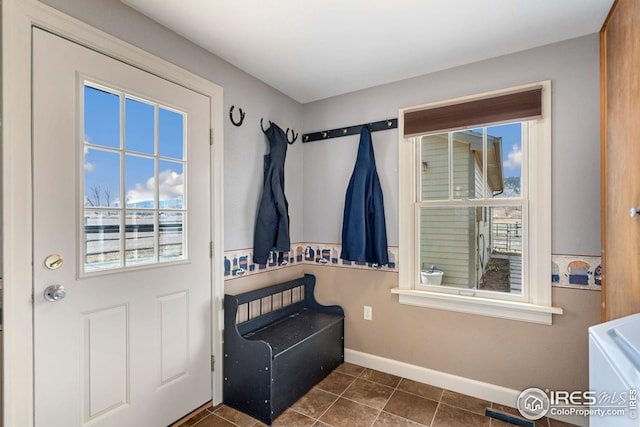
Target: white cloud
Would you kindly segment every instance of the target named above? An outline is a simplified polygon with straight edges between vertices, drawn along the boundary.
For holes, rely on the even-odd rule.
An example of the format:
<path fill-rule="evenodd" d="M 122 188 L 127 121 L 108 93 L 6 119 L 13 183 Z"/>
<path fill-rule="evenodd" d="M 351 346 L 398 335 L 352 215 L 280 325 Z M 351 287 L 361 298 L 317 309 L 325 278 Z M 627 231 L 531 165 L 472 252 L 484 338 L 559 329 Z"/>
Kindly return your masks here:
<path fill-rule="evenodd" d="M 183 174 L 179 174 L 169 169 L 159 173 L 159 188 L 160 200 L 172 200 L 181 199 L 184 195 L 184 178 Z M 128 191 L 126 195 L 127 203 L 137 203 L 145 201 L 153 200 L 155 191 L 155 177 L 151 177 L 144 183 L 139 183 L 135 184 L 134 188 Z"/>
<path fill-rule="evenodd" d="M 522 166 L 522 152 L 519 146 L 514 144 L 511 151 L 508 154 L 508 159 L 503 162 L 503 167 L 511 169 L 516 168 Z"/>
<path fill-rule="evenodd" d="M 90 172 L 94 170 L 96 165 L 95 163 L 88 162 L 86 159 L 86 157 L 88 153 L 88 147 L 85 146 L 84 149 L 84 170 L 85 170 Z M 85 135 L 85 140 L 87 140 L 88 135 Z"/>

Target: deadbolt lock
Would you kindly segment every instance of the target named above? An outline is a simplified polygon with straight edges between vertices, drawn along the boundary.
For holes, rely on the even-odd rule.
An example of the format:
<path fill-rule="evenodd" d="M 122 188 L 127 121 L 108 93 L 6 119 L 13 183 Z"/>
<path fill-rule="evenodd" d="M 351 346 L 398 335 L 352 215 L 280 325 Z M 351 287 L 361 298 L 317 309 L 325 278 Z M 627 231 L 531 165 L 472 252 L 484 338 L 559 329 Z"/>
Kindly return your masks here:
<path fill-rule="evenodd" d="M 58 254 L 51 254 L 46 258 L 44 263 L 47 268 L 51 270 L 54 270 L 60 268 L 63 264 L 63 258 Z"/>

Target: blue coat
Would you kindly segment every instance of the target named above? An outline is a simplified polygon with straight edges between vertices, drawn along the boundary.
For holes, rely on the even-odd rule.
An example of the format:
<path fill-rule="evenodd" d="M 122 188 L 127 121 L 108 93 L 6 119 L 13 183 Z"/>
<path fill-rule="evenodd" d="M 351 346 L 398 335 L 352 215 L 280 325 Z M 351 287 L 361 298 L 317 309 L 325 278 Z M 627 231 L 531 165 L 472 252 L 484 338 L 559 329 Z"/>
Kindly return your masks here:
<path fill-rule="evenodd" d="M 266 264 L 271 251 L 280 252 L 279 263 L 283 258 L 283 253 L 288 253 L 291 247 L 289 229 L 288 203 L 284 191 L 284 170 L 287 147 L 287 138 L 284 131 L 272 122 L 266 133 L 270 148 L 269 154 L 264 156 L 264 172 L 262 194 L 259 204 L 254 233 L 254 248 L 253 261 L 258 264 Z"/>
<path fill-rule="evenodd" d="M 388 265 L 387 240 L 384 207 L 382 190 L 376 168 L 370 130 L 367 126 L 363 126 L 360 135 L 360 139 L 356 163 L 346 193 L 342 233 L 342 251 L 341 258 L 346 260 L 373 263 L 380 265 Z"/>

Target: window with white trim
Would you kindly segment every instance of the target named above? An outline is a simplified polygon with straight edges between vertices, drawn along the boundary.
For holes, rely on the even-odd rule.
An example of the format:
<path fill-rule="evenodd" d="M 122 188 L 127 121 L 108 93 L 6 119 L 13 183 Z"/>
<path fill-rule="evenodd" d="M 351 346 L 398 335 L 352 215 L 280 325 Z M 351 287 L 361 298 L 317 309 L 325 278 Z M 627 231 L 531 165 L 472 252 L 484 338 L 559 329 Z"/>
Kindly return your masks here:
<path fill-rule="evenodd" d="M 185 195 L 186 151 L 186 125 L 187 114 L 150 100 L 140 98 L 116 89 L 86 81 L 82 85 L 83 114 L 82 119 L 84 137 L 82 173 L 82 258 L 83 274 L 156 264 L 187 260 L 186 227 L 188 214 Z"/>
<path fill-rule="evenodd" d="M 550 81 L 538 83 L 446 101 L 402 109 L 399 116 L 400 234 L 399 287 L 391 291 L 398 294 L 400 303 L 548 324 L 552 322 L 552 314 L 560 314 L 562 310 L 551 305 L 551 166 L 551 144 Z"/>

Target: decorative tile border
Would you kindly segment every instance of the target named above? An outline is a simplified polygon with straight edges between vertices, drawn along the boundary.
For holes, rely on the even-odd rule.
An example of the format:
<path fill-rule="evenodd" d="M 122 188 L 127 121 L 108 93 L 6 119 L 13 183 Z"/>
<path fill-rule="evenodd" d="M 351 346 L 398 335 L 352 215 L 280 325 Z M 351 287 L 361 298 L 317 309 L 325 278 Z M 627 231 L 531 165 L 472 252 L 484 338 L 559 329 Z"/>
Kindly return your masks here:
<path fill-rule="evenodd" d="M 552 285 L 556 287 L 562 287 L 593 290 L 601 290 L 602 269 L 600 257 L 572 255 L 552 255 Z"/>
<path fill-rule="evenodd" d="M 318 264 L 336 267 L 398 272 L 398 246 L 388 246 L 389 264 L 382 267 L 366 263 L 347 261 L 340 259 L 341 245 L 328 243 L 297 243 L 292 245 L 291 251 L 285 256 L 282 264 L 278 264 L 278 253 L 272 253 L 267 264 L 263 265 L 254 264 L 252 249 L 241 249 L 225 251 L 224 256 L 224 270 L 225 280 L 229 280 L 244 276 L 288 267 L 300 264 Z M 601 289 L 602 270 L 600 257 L 573 255 L 554 255 L 552 257 L 552 273 L 551 282 L 554 287 L 562 287 L 578 289 L 597 290 Z"/>
<path fill-rule="evenodd" d="M 397 272 L 398 247 L 388 246 L 389 265 L 379 266 L 369 263 L 347 261 L 340 259 L 341 245 L 326 243 L 292 243 L 291 251 L 285 255 L 282 263 L 278 264 L 278 252 L 271 253 L 267 264 L 259 265 L 254 263 L 252 249 L 238 249 L 224 252 L 224 272 L 225 280 L 229 280 L 243 276 L 255 274 L 300 264 L 317 264 L 338 267 Z"/>

